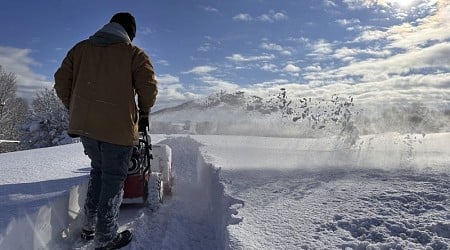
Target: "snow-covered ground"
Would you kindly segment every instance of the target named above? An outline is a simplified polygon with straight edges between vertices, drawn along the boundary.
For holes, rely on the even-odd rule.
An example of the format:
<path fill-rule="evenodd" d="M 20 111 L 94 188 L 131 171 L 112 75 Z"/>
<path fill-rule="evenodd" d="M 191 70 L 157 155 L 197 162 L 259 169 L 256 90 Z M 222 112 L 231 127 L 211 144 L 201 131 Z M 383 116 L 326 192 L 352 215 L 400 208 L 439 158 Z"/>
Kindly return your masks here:
<path fill-rule="evenodd" d="M 343 147 L 336 138 L 313 139 L 239 136 L 154 135 L 153 140 L 169 145 L 172 149 L 175 184 L 173 196 L 159 210 L 153 213 L 144 207 L 126 206 L 122 208 L 120 222 L 122 229 L 129 228 L 134 232 L 134 239 L 127 249 L 417 249 L 450 249 L 450 133 L 419 135 L 404 135 L 393 133 L 362 136 L 352 148 Z M 68 223 L 68 201 L 70 190 L 82 189 L 89 171 L 89 162 L 79 143 L 65 146 L 4 154 L 0 154 L 0 249 L 89 249 L 90 245 L 83 245 L 78 242 L 76 233 L 71 231 L 66 239 L 61 236 Z"/>

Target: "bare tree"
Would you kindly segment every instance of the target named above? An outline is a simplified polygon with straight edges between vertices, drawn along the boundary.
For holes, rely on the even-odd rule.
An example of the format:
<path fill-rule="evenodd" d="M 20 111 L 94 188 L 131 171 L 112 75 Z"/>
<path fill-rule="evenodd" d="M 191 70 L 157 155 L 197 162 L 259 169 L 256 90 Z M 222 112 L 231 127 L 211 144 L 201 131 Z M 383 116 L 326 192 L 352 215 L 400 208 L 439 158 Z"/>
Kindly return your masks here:
<path fill-rule="evenodd" d="M 7 140 L 17 141 L 20 136 L 20 125 L 25 121 L 27 113 L 27 107 L 26 102 L 22 99 L 16 97 L 16 79 L 15 74 L 10 72 L 6 72 L 0 65 L 0 140 L 4 141 L 0 146 L 0 153 L 14 151 L 18 149 L 20 145 L 8 143 L 4 143 Z"/>

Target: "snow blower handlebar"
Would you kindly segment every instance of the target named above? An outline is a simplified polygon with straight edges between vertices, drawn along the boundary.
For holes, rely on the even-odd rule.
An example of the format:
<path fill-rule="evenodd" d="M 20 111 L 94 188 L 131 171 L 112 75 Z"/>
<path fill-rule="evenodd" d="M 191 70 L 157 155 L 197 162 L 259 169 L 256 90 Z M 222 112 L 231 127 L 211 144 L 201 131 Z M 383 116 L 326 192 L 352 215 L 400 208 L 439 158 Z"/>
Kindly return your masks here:
<path fill-rule="evenodd" d="M 148 113 L 141 111 L 139 111 L 138 131 L 144 133 L 144 135 L 146 135 L 148 134 L 149 126 L 149 117 Z"/>
<path fill-rule="evenodd" d="M 151 145 L 151 141 L 149 133 L 149 118 L 148 113 L 143 112 L 139 112 L 139 120 L 138 127 L 139 139 L 139 143 L 143 148 L 142 147 L 144 156 L 143 154 L 144 171 L 149 171 L 150 169 L 150 159 L 152 158 L 151 151 L 152 150 Z"/>

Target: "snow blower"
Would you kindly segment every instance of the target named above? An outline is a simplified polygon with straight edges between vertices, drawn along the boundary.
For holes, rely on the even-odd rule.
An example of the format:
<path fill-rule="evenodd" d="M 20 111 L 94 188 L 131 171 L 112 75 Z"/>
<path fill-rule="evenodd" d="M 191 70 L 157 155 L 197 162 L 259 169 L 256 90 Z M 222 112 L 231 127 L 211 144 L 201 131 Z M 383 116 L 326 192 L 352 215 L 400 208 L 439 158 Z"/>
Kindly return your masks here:
<path fill-rule="evenodd" d="M 134 146 L 130 164 L 128 171 L 128 175 L 125 181 L 124 186 L 123 204 L 145 204 L 150 206 L 156 208 L 163 202 L 166 197 L 171 195 L 173 182 L 171 156 L 171 149 L 169 146 L 162 144 L 158 144 L 152 145 L 150 136 L 147 128 L 139 132 L 139 141 L 138 145 Z"/>

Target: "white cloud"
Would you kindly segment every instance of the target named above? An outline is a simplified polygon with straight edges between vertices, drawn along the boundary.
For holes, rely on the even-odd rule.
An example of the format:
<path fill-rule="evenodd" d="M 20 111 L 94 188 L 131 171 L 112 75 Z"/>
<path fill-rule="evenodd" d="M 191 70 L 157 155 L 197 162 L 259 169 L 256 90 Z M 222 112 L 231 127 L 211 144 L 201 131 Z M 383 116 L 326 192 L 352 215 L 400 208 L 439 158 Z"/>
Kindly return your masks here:
<path fill-rule="evenodd" d="M 374 57 L 385 57 L 389 56 L 393 53 L 392 52 L 388 50 L 384 50 L 367 48 L 366 49 L 354 48 L 342 47 L 340 48 L 335 50 L 333 56 L 335 58 L 345 61 L 350 61 L 358 58 L 357 57 L 357 56 L 364 55 L 368 55 Z"/>
<path fill-rule="evenodd" d="M 307 71 L 321 71 L 322 69 L 320 65 L 312 65 L 308 66 L 304 68 L 306 72 Z"/>
<path fill-rule="evenodd" d="M 268 88 L 280 85 L 281 84 L 285 84 L 289 83 L 289 80 L 285 79 L 276 79 L 268 81 L 262 82 L 261 82 L 253 84 L 246 89 L 247 90 L 249 91 L 256 88 Z M 261 94 L 260 96 L 262 96 Z"/>
<path fill-rule="evenodd" d="M 237 15 L 232 18 L 235 21 L 252 21 L 253 19 L 250 14 L 245 13 L 241 13 Z"/>
<path fill-rule="evenodd" d="M 39 66 L 39 63 L 34 60 L 31 56 L 32 50 L 30 49 L 22 49 L 10 47 L 6 47 L 0 46 L 0 65 L 8 72 L 13 72 L 16 76 L 16 83 L 18 88 L 17 92 L 18 96 L 22 97 L 29 101 L 33 99 L 36 92 L 40 91 L 44 88 L 48 88 L 53 86 L 53 83 L 44 76 L 36 73 L 32 70 L 31 66 Z"/>
<path fill-rule="evenodd" d="M 149 35 L 153 33 L 150 27 L 143 27 L 139 29 L 138 34 L 147 35 Z"/>
<path fill-rule="evenodd" d="M 303 77 L 312 83 L 327 84 L 337 82 L 352 84 L 374 82 L 385 81 L 396 76 L 421 74 L 420 72 L 424 71 L 430 74 L 438 74 L 442 71 L 446 72 L 450 71 L 450 57 L 447 56 L 450 54 L 450 42 L 438 44 L 418 50 L 414 50 L 384 58 L 375 59 L 371 58 L 357 62 L 353 62 L 346 66 L 319 72 L 306 72 Z"/>
<path fill-rule="evenodd" d="M 405 50 L 412 50 L 428 46 L 433 43 L 444 42 L 450 40 L 450 15 L 447 14 L 450 12 L 450 5 L 444 5 L 442 1 L 437 1 L 440 8 L 434 13 L 417 20 L 411 23 L 406 22 L 386 28 L 363 27 L 361 33 L 352 42 L 363 42 L 367 43 L 376 42 L 381 42 L 385 43 L 387 49 L 397 48 Z"/>
<path fill-rule="evenodd" d="M 296 66 L 295 65 L 290 63 L 291 64 L 286 65 L 283 69 L 283 71 L 292 75 L 298 76 L 300 74 L 297 74 L 301 71 L 300 67 Z"/>
<path fill-rule="evenodd" d="M 419 70 L 435 68 L 443 68 L 450 71 L 450 47 L 450 42 L 439 44 L 430 47 L 401 54 L 398 54 L 385 59 L 372 59 L 363 61 L 359 63 L 353 63 L 345 67 L 340 68 L 335 72 L 339 75 L 343 75 L 347 76 L 352 75 L 361 76 L 368 81 L 378 76 L 388 74 L 405 74 L 412 70 Z"/>
<path fill-rule="evenodd" d="M 290 37 L 286 40 L 290 41 L 304 44 L 308 44 L 310 40 L 309 38 L 303 37 Z"/>
<path fill-rule="evenodd" d="M 250 90 L 255 92 L 267 90 L 279 91 L 280 86 L 286 87 L 291 95 L 297 93 L 306 96 L 324 96 L 329 98 L 332 94 L 336 94 L 345 96 L 352 95 L 357 102 L 377 104 L 388 102 L 412 102 L 435 103 L 439 105 L 450 105 L 450 56 L 450 6 L 447 1 L 439 0 L 413 0 L 418 4 L 415 11 L 419 12 L 424 11 L 419 19 L 414 14 L 407 17 L 410 22 L 389 27 L 361 26 L 360 19 L 340 19 L 335 22 L 350 30 L 361 30 L 360 34 L 353 40 L 340 43 L 336 41 L 330 42 L 323 39 L 314 41 L 304 37 L 292 37 L 287 40 L 304 44 L 312 51 L 308 56 L 314 56 L 312 65 L 300 68 L 296 62 L 289 62 L 283 67 L 279 68 L 277 72 L 285 72 L 284 76 L 301 74 L 306 83 L 295 83 L 282 81 L 278 84 L 269 82 L 252 85 Z M 370 8 L 377 9 L 385 14 L 396 14 L 389 5 L 383 6 L 388 0 L 345 0 L 345 3 L 353 8 Z M 266 40 L 260 47 L 267 50 L 280 51 L 281 45 L 273 44 Z M 275 64 L 266 62 L 258 65 L 261 70 L 273 71 L 277 70 Z M 234 57 L 243 61 L 245 57 Z M 434 12 L 432 6 L 439 7 Z M 328 60 L 319 63 L 324 57 Z M 341 63 L 349 63 L 343 67 Z M 427 6 L 420 5 L 428 2 Z"/>
<path fill-rule="evenodd" d="M 215 13 L 219 12 L 218 9 L 215 8 L 210 6 L 201 6 L 202 9 L 207 12 Z"/>
<path fill-rule="evenodd" d="M 290 55 L 293 53 L 290 50 L 290 49 L 285 48 L 280 45 L 273 43 L 269 43 L 263 42 L 260 46 L 260 48 L 267 50 L 273 51 L 277 51 L 284 55 Z"/>
<path fill-rule="evenodd" d="M 269 63 L 264 63 L 260 68 L 261 70 L 266 71 L 273 72 L 277 72 L 278 70 L 277 71 L 277 66 L 273 64 Z"/>
<path fill-rule="evenodd" d="M 273 12 L 271 13 L 272 15 L 273 20 L 279 21 L 282 20 L 287 20 L 288 18 L 289 17 L 285 14 L 281 12 Z"/>
<path fill-rule="evenodd" d="M 263 14 L 257 17 L 252 17 L 250 14 L 246 13 L 241 13 L 237 15 L 235 15 L 232 19 L 235 21 L 247 21 L 245 22 L 253 21 L 268 22 L 273 23 L 279 21 L 287 20 L 288 16 L 282 12 L 278 12 L 271 10 L 270 9 L 269 13 Z"/>
<path fill-rule="evenodd" d="M 263 43 L 259 46 L 262 48 L 267 50 L 271 50 L 280 51 L 284 50 L 282 46 L 274 43 Z"/>
<path fill-rule="evenodd" d="M 360 20 L 355 18 L 351 19 L 340 19 L 336 20 L 337 23 L 343 26 L 346 26 L 358 24 L 360 23 Z"/>
<path fill-rule="evenodd" d="M 179 77 L 168 74 L 163 74 L 165 75 L 158 75 L 156 76 L 156 80 L 157 80 L 159 84 L 169 84 L 178 83 L 180 81 L 179 78 Z"/>
<path fill-rule="evenodd" d="M 189 73 L 193 74 L 202 75 L 207 74 L 213 71 L 217 70 L 217 68 L 215 67 L 209 66 L 205 65 L 207 66 L 199 66 L 195 67 L 192 69 L 186 72 L 184 72 L 182 73 L 191 74 Z"/>
<path fill-rule="evenodd" d="M 222 90 L 227 91 L 234 91 L 240 88 L 240 86 L 231 82 L 212 76 L 203 76 L 198 80 L 200 80 L 208 85 L 208 87 L 204 88 L 199 86 L 200 90 L 201 89 L 203 88 L 203 91 L 207 93 L 211 93 L 218 92 Z"/>
<path fill-rule="evenodd" d="M 336 3 L 331 0 L 323 0 L 324 5 L 330 7 L 335 7 L 337 6 Z"/>
<path fill-rule="evenodd" d="M 257 17 L 257 20 L 264 22 L 268 22 L 272 23 L 278 21 L 287 20 L 288 18 L 289 17 L 285 14 L 281 12 L 276 12 L 272 10 L 268 12 L 270 13 L 259 15 L 261 16 Z"/>
<path fill-rule="evenodd" d="M 374 30 L 367 27 L 361 33 L 354 41 L 354 42 L 371 41 L 376 41 L 381 39 L 385 39 L 389 34 L 388 32 L 379 30 Z"/>
<path fill-rule="evenodd" d="M 329 54 L 333 52 L 332 45 L 332 44 L 323 39 L 320 39 L 313 43 L 308 46 L 312 49 L 312 51 L 311 56 L 324 55 Z"/>
<path fill-rule="evenodd" d="M 180 77 L 168 74 L 164 74 L 162 75 L 157 75 L 156 78 L 158 82 L 158 95 L 155 106 L 153 107 L 153 111 L 165 108 L 174 106 L 196 99 L 203 97 L 203 95 L 194 92 L 187 89 L 180 81 Z"/>
<path fill-rule="evenodd" d="M 203 43 L 197 50 L 199 51 L 206 52 L 210 50 L 211 50 L 211 44 L 207 42 Z"/>
<path fill-rule="evenodd" d="M 252 56 L 246 57 L 240 54 L 234 54 L 231 56 L 226 57 L 226 59 L 236 62 L 243 62 L 256 61 L 271 60 L 275 58 L 275 56 L 274 55 L 270 55 Z"/>
<path fill-rule="evenodd" d="M 156 63 L 164 66 L 169 66 L 170 65 L 168 61 L 166 60 L 157 60 Z"/>
<path fill-rule="evenodd" d="M 390 40 L 390 47 L 408 49 L 413 49 L 419 46 L 422 46 L 427 43 L 431 41 L 439 42 L 448 41 L 450 38 L 450 15 L 444 13 L 450 13 L 450 5 L 441 11 L 438 16 L 430 17 L 423 20 L 422 24 L 418 26 L 414 26 L 410 24 L 405 24 L 392 27 L 386 32 L 386 38 Z"/>
<path fill-rule="evenodd" d="M 374 1 L 370 0 L 343 0 L 344 3 L 351 9 L 357 9 L 366 8 L 374 5 Z"/>

